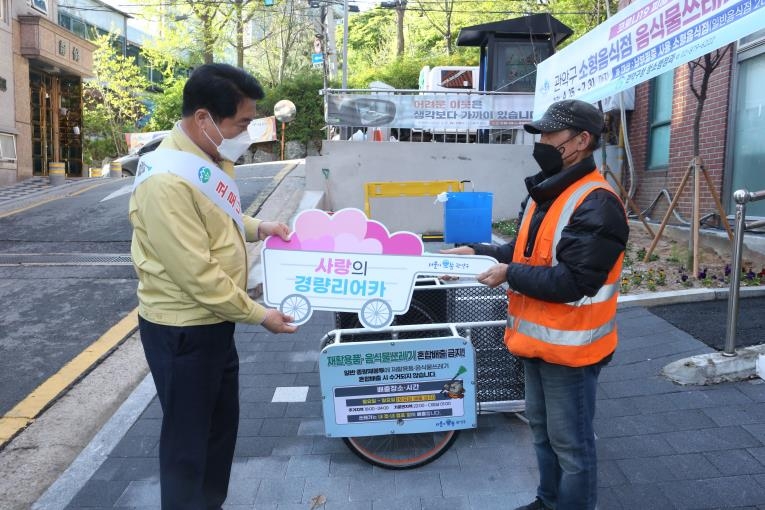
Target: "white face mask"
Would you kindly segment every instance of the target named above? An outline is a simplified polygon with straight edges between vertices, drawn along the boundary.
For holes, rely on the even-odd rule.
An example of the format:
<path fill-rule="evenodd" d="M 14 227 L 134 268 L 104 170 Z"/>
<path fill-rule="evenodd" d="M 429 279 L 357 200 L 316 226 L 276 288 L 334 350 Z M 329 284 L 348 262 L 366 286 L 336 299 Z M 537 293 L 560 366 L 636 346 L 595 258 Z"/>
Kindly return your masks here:
<path fill-rule="evenodd" d="M 222 134 L 216 123 L 213 120 L 213 124 L 218 132 L 222 139 L 220 143 L 215 145 L 221 158 L 228 160 L 235 163 L 239 158 L 250 146 L 253 143 L 247 130 L 246 130 L 234 138 L 226 139 Z M 215 144 L 215 142 L 203 131 L 205 135 L 211 143 Z"/>

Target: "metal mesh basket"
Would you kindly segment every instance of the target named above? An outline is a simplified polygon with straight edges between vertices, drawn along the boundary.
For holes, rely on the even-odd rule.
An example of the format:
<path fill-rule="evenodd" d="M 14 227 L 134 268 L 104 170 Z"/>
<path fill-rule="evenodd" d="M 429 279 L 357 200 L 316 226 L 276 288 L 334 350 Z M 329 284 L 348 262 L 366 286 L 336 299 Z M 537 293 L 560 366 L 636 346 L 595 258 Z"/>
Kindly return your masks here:
<path fill-rule="evenodd" d="M 395 317 L 393 325 L 400 325 L 473 322 L 506 320 L 506 292 L 500 288 L 493 289 L 478 285 L 472 286 L 440 284 L 435 279 L 421 279 L 416 283 L 408 313 Z M 479 403 L 524 400 L 524 378 L 522 362 L 508 351 L 504 344 L 504 326 L 458 327 L 459 336 L 469 337 L 476 351 L 477 399 Z M 343 342 L 382 340 L 391 339 L 391 332 L 366 332 L 362 334 L 343 334 Z M 336 313 L 336 328 L 341 329 L 362 328 L 356 313 Z M 403 339 L 424 338 L 444 335 L 442 330 L 399 331 L 396 338 Z"/>

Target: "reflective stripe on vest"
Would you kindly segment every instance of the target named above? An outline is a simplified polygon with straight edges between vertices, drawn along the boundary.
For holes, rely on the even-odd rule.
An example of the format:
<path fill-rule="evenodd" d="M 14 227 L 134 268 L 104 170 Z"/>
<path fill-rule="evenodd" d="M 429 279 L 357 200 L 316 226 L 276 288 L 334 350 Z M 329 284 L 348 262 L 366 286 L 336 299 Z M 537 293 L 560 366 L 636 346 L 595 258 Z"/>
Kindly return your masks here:
<path fill-rule="evenodd" d="M 572 366 L 581 366 L 599 361 L 613 351 L 616 345 L 616 301 L 619 292 L 622 254 L 609 272 L 605 283 L 594 296 L 585 296 L 578 300 L 567 303 L 550 303 L 510 291 L 505 342 L 513 353 L 520 356 L 539 357 L 549 362 Z M 590 192 L 596 189 L 613 190 L 596 170 L 562 195 L 557 203 L 553 202 L 536 233 L 535 250 L 527 258 L 517 245 L 512 261 L 539 266 L 554 266 L 558 264 L 556 251 L 564 230 L 578 206 Z M 530 217 L 537 207 L 531 200 L 526 207 L 518 238 L 524 246 L 529 237 Z"/>
<path fill-rule="evenodd" d="M 601 183 L 590 181 L 581 186 L 571 195 L 562 208 L 560 216 L 554 232 L 552 256 L 552 266 L 558 265 L 556 249 L 562 235 L 562 231 L 567 226 L 580 199 L 594 189 L 602 187 Z"/>
<path fill-rule="evenodd" d="M 508 316 L 506 327 L 517 332 L 551 344 L 565 346 L 578 346 L 587 345 L 592 343 L 612 332 L 615 326 L 615 318 L 603 325 L 597 328 L 588 330 L 577 330 L 573 331 L 565 330 L 558 330 L 527 321 L 519 320 L 516 326 L 514 317 Z"/>
<path fill-rule="evenodd" d="M 565 303 L 572 306 L 580 306 L 588 304 L 593 304 L 605 302 L 613 298 L 620 290 L 620 281 L 610 284 L 604 284 L 594 296 L 585 296 L 576 301 Z"/>

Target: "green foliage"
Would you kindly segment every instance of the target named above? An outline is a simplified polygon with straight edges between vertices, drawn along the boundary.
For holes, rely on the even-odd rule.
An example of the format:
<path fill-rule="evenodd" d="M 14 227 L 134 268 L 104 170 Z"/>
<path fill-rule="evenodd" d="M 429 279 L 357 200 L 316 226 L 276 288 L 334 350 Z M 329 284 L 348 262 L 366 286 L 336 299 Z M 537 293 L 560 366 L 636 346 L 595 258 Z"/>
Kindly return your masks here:
<path fill-rule="evenodd" d="M 154 107 L 151 118 L 146 127 L 148 131 L 158 131 L 171 129 L 175 122 L 181 117 L 182 101 L 182 94 L 185 83 L 185 79 L 174 79 L 167 80 L 163 92 L 151 96 L 154 103 Z"/>
<path fill-rule="evenodd" d="M 97 47 L 93 55 L 94 80 L 84 82 L 83 93 L 83 152 L 85 165 L 98 166 L 104 158 L 114 157 L 125 153 L 127 149 L 124 133 L 136 130 L 137 121 L 147 113 L 147 109 L 141 98 L 148 85 L 147 79 L 131 57 L 124 57 L 116 52 L 110 36 L 103 36 L 96 40 Z"/>
<path fill-rule="evenodd" d="M 517 232 L 517 219 L 507 219 L 503 220 L 500 220 L 492 224 L 493 229 L 500 234 L 506 236 L 512 237 L 516 236 Z"/>
<path fill-rule="evenodd" d="M 259 111 L 265 116 L 272 116 L 274 105 L 279 101 L 285 99 L 292 101 L 296 107 L 296 119 L 286 125 L 285 139 L 306 142 L 310 140 L 320 140 L 323 136 L 321 129 L 324 125 L 323 100 L 319 93 L 323 86 L 323 77 L 320 71 L 306 70 L 296 74 L 293 78 L 278 85 L 266 91 L 266 96 L 258 105 Z"/>
<path fill-rule="evenodd" d="M 471 61 L 467 55 L 458 54 L 451 57 L 443 56 L 436 58 L 423 58 L 405 57 L 393 59 L 384 65 L 376 67 L 366 67 L 356 71 L 349 78 L 349 88 L 368 88 L 370 83 L 375 80 L 384 82 L 398 89 L 417 89 L 420 70 L 427 65 L 431 67 L 450 65 L 477 65 L 476 61 Z"/>

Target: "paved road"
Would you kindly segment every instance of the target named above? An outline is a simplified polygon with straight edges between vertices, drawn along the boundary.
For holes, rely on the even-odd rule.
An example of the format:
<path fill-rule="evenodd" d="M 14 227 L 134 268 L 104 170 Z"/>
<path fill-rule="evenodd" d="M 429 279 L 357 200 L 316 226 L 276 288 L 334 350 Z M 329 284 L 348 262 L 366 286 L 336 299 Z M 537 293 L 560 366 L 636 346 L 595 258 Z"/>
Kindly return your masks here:
<path fill-rule="evenodd" d="M 126 213 L 132 179 L 110 180 L 77 195 L 60 198 L 0 219 L 0 302 L 4 303 L 0 316 L 0 417 L 4 414 L 137 306 L 135 274 L 129 260 L 131 229 Z M 237 176 L 243 207 L 247 207 L 274 187 L 274 177 L 284 166 L 283 162 L 239 168 Z"/>

